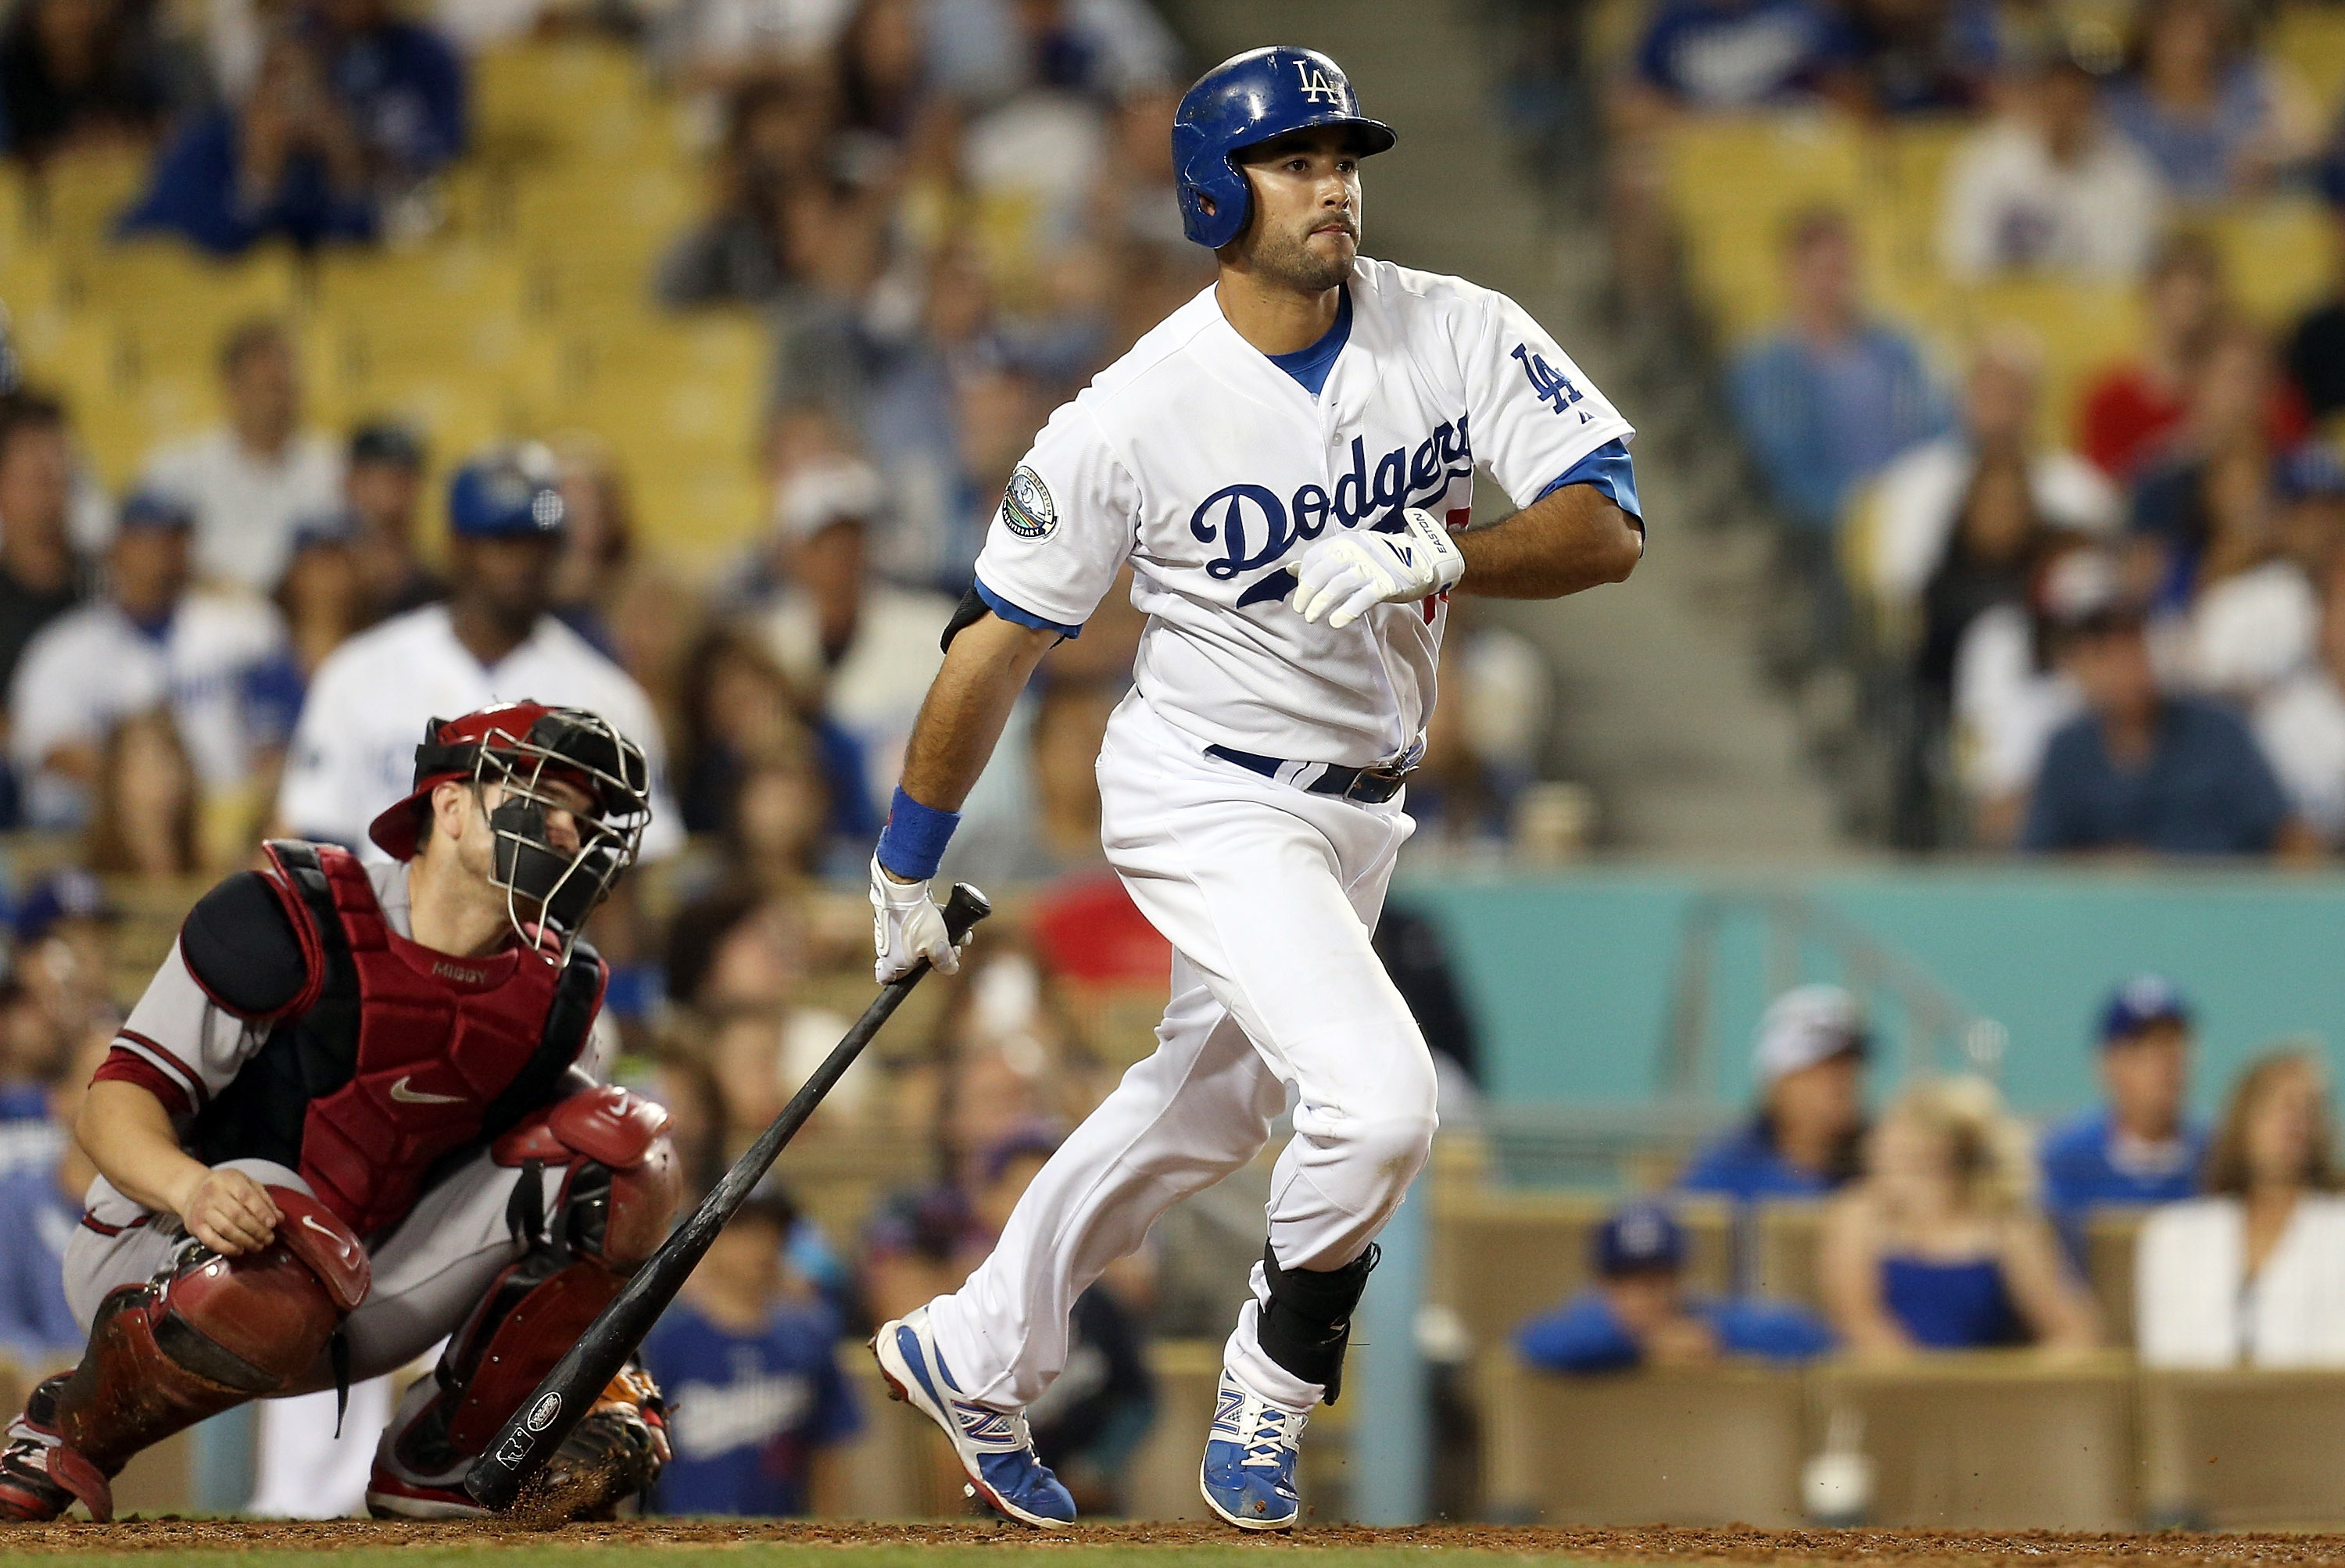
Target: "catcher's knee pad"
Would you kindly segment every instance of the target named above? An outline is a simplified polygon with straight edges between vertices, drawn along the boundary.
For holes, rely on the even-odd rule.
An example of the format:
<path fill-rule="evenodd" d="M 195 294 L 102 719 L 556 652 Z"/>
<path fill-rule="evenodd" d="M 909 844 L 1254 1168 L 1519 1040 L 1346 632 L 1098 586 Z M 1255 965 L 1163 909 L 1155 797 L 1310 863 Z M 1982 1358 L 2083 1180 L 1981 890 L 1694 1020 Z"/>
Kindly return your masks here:
<path fill-rule="evenodd" d="M 344 1318 L 366 1298 L 371 1281 L 368 1258 L 357 1237 L 325 1207 L 298 1190 L 272 1186 L 267 1189 L 283 1217 L 269 1247 L 232 1258 L 193 1247 L 168 1271 L 143 1284 L 110 1291 L 98 1307 L 86 1351 L 72 1374 L 43 1385 L 28 1406 L 26 1418 L 109 1478 L 137 1451 L 196 1422 L 249 1399 L 286 1392 L 312 1369 Z"/>
<path fill-rule="evenodd" d="M 1328 1271 L 1282 1268 L 1267 1243 L 1263 1256 L 1270 1298 L 1258 1311 L 1257 1339 L 1268 1359 L 1304 1381 L 1324 1386 L 1325 1403 L 1334 1404 L 1338 1397 L 1353 1314 L 1380 1255 L 1375 1245 L 1348 1265 Z"/>
<path fill-rule="evenodd" d="M 624 1089 L 605 1085 L 568 1097 L 524 1120 L 499 1139 L 492 1151 L 498 1163 L 525 1170 L 558 1167 L 565 1170 L 550 1216 L 540 1212 L 542 1184 L 525 1179 L 516 1186 L 513 1218 L 516 1231 L 533 1239 L 541 1236 L 572 1256 L 629 1274 L 665 1239 L 683 1187 L 666 1110 Z"/>

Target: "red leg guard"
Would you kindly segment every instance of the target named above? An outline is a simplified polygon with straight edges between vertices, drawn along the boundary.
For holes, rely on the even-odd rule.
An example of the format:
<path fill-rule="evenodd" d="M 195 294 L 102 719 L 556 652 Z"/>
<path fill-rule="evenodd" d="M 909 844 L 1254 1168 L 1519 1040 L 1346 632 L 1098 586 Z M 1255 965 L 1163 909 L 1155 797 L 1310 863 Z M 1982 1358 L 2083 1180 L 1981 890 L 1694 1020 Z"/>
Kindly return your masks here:
<path fill-rule="evenodd" d="M 367 1260 L 359 1241 L 331 1213 L 296 1191 L 269 1188 L 285 1218 L 269 1247 L 232 1259 L 198 1248 L 173 1272 L 109 1293 L 99 1307 L 87 1349 L 76 1370 L 36 1390 L 12 1436 L 11 1459 L 24 1444 L 46 1445 L 46 1474 L 97 1514 L 108 1506 L 104 1485 L 137 1451 L 247 1399 L 283 1392 L 313 1367 L 346 1313 L 365 1297 L 369 1281 Z"/>

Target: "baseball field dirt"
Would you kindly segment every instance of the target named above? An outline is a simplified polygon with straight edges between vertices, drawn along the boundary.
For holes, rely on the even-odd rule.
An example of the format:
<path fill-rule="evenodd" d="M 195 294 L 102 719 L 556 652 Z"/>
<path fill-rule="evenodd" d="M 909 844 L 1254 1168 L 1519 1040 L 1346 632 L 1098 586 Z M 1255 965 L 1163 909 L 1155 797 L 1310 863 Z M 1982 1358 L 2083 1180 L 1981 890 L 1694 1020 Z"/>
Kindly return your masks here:
<path fill-rule="evenodd" d="M 223 1568 L 232 1555 L 263 1553 L 270 1568 L 1009 1568 L 1005 1556 L 1032 1559 L 1031 1568 L 1075 1558 L 1107 1568 L 1240 1568 L 1267 1553 L 1342 1558 L 1328 1568 L 1401 1568 L 1434 1553 L 1486 1555 L 1578 1564 L 1768 1564 L 1876 1563 L 1903 1568 L 2169 1564 L 2237 1568 L 2345 1564 L 2345 1535 L 2166 1533 L 2090 1535 L 1944 1532 L 1795 1532 L 1657 1526 L 1622 1530 L 1442 1525 L 1390 1531 L 1334 1525 L 1253 1539 L 1208 1524 L 1095 1524 L 1049 1536 L 990 1523 L 866 1524 L 842 1522 L 677 1521 L 568 1526 L 549 1532 L 467 1523 L 314 1522 L 164 1519 L 15 1528 L 0 1534 L 0 1558 L 71 1555 L 78 1568 L 155 1568 L 159 1562 Z"/>

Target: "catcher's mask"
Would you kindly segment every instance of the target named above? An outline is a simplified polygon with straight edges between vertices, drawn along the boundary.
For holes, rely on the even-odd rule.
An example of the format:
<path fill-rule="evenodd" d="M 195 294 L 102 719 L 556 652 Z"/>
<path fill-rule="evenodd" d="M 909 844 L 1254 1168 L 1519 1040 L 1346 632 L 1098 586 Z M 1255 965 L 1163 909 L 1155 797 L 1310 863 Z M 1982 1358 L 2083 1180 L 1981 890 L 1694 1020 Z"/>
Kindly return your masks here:
<path fill-rule="evenodd" d="M 492 838 L 491 881 L 505 892 L 509 918 L 526 947 L 557 966 L 566 962 L 587 917 L 633 864 L 650 813 L 647 764 L 642 750 L 594 712 L 524 701 L 491 707 L 453 720 L 433 719 L 417 749 L 412 792 L 373 820 L 369 837 L 386 852 L 403 861 L 415 855 L 431 791 L 443 782 L 467 781 L 487 805 L 487 786 L 497 786 L 499 799 L 486 813 Z M 567 813 L 577 835 L 574 850 L 554 842 L 549 815 Z"/>

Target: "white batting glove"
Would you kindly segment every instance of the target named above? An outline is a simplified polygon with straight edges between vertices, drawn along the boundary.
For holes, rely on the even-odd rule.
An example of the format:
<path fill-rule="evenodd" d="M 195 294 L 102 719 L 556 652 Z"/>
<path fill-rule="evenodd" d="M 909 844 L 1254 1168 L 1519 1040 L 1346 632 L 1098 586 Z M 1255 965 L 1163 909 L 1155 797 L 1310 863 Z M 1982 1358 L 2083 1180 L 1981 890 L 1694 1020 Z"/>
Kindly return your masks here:
<path fill-rule="evenodd" d="M 874 910 L 875 979 L 883 984 L 909 972 L 922 959 L 926 958 L 939 973 L 957 973 L 959 957 L 946 927 L 941 911 L 930 896 L 929 881 L 907 883 L 896 881 L 884 871 L 875 854 L 869 865 L 870 900 Z"/>
<path fill-rule="evenodd" d="M 1403 514 L 1407 528 L 1402 533 L 1348 533 L 1323 537 L 1308 547 L 1300 565 L 1298 586 L 1291 602 L 1307 622 L 1315 623 L 1324 616 L 1331 628 L 1343 629 L 1376 604 L 1420 600 L 1455 586 L 1466 569 L 1462 553 L 1443 524 L 1422 509 L 1409 508 Z"/>

